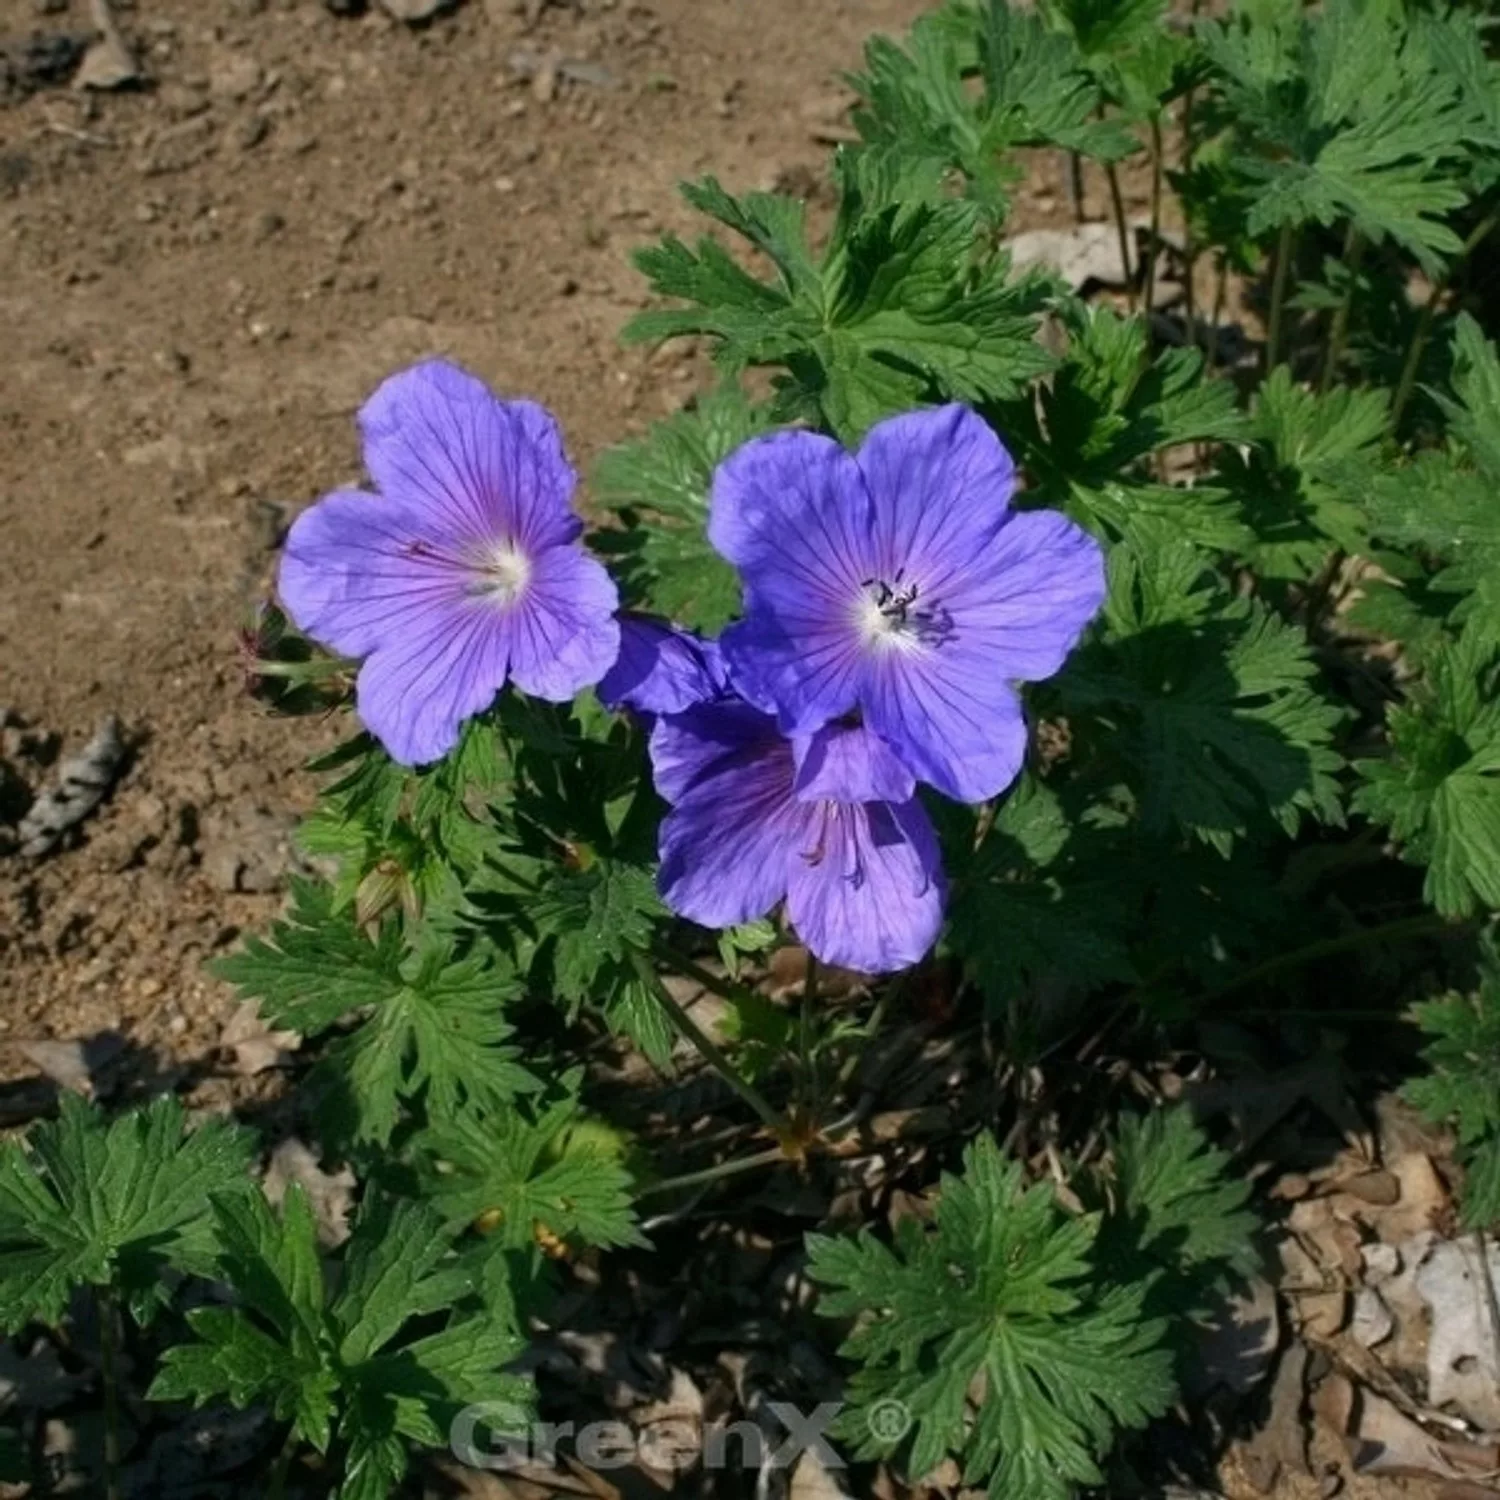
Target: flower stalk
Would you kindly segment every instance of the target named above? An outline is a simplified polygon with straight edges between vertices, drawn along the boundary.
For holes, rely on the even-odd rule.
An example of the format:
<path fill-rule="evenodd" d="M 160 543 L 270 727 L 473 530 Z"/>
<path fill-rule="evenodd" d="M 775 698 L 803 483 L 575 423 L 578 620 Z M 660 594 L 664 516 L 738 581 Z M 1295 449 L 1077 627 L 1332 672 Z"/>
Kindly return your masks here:
<path fill-rule="evenodd" d="M 1500 209 L 1486 216 L 1469 236 L 1452 264 L 1434 287 L 1420 314 L 1403 366 L 1391 412 L 1391 428 L 1397 430 L 1414 390 L 1417 375 L 1440 305 L 1460 267 L 1464 265 L 1468 258 L 1500 225 Z"/>
<path fill-rule="evenodd" d="M 655 997 L 679 1032 L 692 1044 L 728 1085 L 756 1114 L 780 1140 L 789 1137 L 793 1127 L 734 1066 L 724 1052 L 708 1036 L 687 1011 L 670 993 L 645 954 L 637 950 L 632 957 L 639 977 Z"/>
<path fill-rule="evenodd" d="M 1265 358 L 1265 366 L 1267 373 L 1280 363 L 1285 303 L 1289 284 L 1291 266 L 1296 250 L 1296 229 L 1291 223 L 1283 225 L 1279 238 L 1270 303 Z"/>

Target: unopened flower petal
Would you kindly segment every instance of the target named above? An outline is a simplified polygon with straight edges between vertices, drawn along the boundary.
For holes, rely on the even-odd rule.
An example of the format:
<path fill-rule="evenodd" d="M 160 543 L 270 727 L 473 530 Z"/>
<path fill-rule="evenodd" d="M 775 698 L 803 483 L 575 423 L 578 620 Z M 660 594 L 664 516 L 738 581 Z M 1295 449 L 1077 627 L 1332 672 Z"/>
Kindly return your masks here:
<path fill-rule="evenodd" d="M 675 714 L 719 695 L 727 685 L 717 643 L 702 640 L 691 633 L 665 621 L 642 615 L 622 615 L 620 619 L 620 648 L 618 657 L 597 687 L 600 700 L 611 708 L 627 706 L 645 714 Z"/>

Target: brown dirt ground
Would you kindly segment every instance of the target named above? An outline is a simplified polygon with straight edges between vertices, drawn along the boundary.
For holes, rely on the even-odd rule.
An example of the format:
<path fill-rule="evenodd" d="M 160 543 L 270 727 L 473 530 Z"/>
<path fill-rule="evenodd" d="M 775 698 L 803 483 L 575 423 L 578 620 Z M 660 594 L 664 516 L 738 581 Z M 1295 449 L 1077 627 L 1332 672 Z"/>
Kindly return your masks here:
<path fill-rule="evenodd" d="M 375 14 L 340 20 L 314 0 L 140 0 L 122 16 L 143 47 L 154 88 L 91 98 L 49 89 L 0 115 L 0 706 L 76 748 L 110 711 L 141 741 L 135 764 L 81 846 L 36 866 L 0 861 L 0 1037 L 79 1036 L 111 1027 L 181 1057 L 214 1044 L 231 1000 L 201 962 L 271 915 L 278 897 L 232 889 L 271 882 L 283 819 L 311 790 L 296 768 L 318 739 L 315 726 L 270 722 L 240 691 L 233 633 L 273 563 L 273 544 L 289 513 L 359 473 L 353 410 L 384 373 L 429 351 L 461 359 L 506 392 L 533 394 L 559 411 L 577 463 L 681 403 L 698 376 L 690 354 L 620 352 L 615 335 L 645 292 L 627 253 L 665 228 L 696 227 L 675 196 L 678 179 L 712 171 L 738 187 L 818 179 L 843 109 L 835 73 L 856 63 L 868 32 L 905 27 L 919 0 L 680 0 L 550 7 L 528 28 L 523 6 L 474 0 L 419 32 Z M 37 0 L 2 0 L 0 34 L 87 27 L 84 0 L 42 18 Z M 587 62 L 591 81 L 517 77 L 516 52 Z"/>
<path fill-rule="evenodd" d="M 845 117 L 837 71 L 854 65 L 870 31 L 904 29 L 922 0 L 594 0 L 550 5 L 473 0 L 421 31 L 374 14 L 338 19 L 315 0 L 115 0 L 152 76 L 149 90 L 90 97 L 54 88 L 0 109 L 0 705 L 71 750 L 113 711 L 137 745 L 130 769 L 80 845 L 38 864 L 0 858 L 0 1078 L 33 1072 L 14 1042 L 112 1031 L 178 1062 L 212 1054 L 234 1001 L 202 964 L 274 914 L 288 822 L 313 791 L 299 764 L 331 731 L 267 718 L 242 692 L 234 633 L 270 574 L 280 530 L 301 505 L 360 474 L 353 412 L 390 369 L 427 352 L 459 358 L 504 392 L 534 394 L 559 412 L 577 463 L 681 404 L 703 373 L 690 351 L 621 352 L 615 336 L 645 296 L 627 252 L 665 229 L 697 228 L 675 195 L 678 179 L 713 171 L 732 186 L 815 188 Z M 0 0 L 0 40 L 36 29 L 86 31 L 86 0 Z M 1032 182 L 1018 215 L 1024 227 L 1065 222 L 1059 183 Z M 587 66 L 522 76 L 548 53 Z M 1358 1500 L 1414 1491 L 1347 1487 Z"/>

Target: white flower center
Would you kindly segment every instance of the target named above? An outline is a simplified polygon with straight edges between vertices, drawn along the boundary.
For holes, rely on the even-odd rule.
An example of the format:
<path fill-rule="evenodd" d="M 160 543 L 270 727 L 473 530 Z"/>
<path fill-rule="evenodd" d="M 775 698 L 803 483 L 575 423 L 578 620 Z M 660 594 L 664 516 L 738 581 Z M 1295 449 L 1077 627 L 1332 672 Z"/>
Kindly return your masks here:
<path fill-rule="evenodd" d="M 512 540 L 497 543 L 486 551 L 479 560 L 477 576 L 469 591 L 502 606 L 514 604 L 525 591 L 530 579 L 532 569 L 530 560 Z"/>
<path fill-rule="evenodd" d="M 862 641 L 868 646 L 882 650 L 916 651 L 922 647 L 924 619 L 917 604 L 919 591 L 916 585 L 903 584 L 899 576 L 893 584 L 877 579 L 864 580 L 854 607 L 855 622 Z"/>

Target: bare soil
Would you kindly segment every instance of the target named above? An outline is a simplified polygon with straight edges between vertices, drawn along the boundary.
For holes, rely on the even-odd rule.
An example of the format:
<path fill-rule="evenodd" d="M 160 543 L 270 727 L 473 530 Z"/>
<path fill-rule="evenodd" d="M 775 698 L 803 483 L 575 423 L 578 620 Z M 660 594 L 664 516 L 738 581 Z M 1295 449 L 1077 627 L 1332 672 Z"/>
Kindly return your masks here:
<path fill-rule="evenodd" d="M 81 845 L 38 864 L 0 858 L 0 1039 L 124 1032 L 136 1045 L 187 1058 L 214 1047 L 233 1000 L 202 964 L 273 913 L 287 865 L 286 826 L 313 789 L 298 767 L 321 739 L 316 725 L 272 721 L 244 696 L 235 633 L 268 578 L 286 520 L 322 492 L 360 477 L 353 411 L 382 375 L 424 353 L 458 358 L 504 392 L 533 394 L 559 412 L 577 464 L 683 402 L 700 374 L 690 353 L 621 351 L 616 334 L 646 292 L 627 256 L 663 230 L 697 231 L 675 190 L 679 179 L 712 172 L 734 187 L 817 184 L 845 115 L 838 71 L 856 65 L 871 30 L 905 28 L 920 0 L 592 0 L 586 5 L 471 0 L 419 30 L 384 16 L 335 17 L 320 0 L 141 0 L 120 15 L 151 76 L 148 88 L 97 95 L 47 88 L 0 112 L 0 701 L 44 743 L 15 762 L 34 788 L 49 754 L 78 747 L 106 713 L 118 714 L 135 747 L 132 766 Z M 0 0 L 0 38 L 88 31 L 85 0 Z"/>

